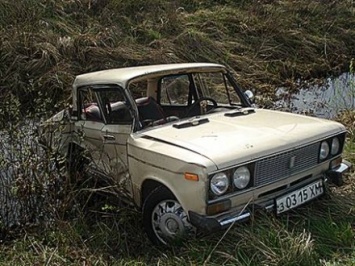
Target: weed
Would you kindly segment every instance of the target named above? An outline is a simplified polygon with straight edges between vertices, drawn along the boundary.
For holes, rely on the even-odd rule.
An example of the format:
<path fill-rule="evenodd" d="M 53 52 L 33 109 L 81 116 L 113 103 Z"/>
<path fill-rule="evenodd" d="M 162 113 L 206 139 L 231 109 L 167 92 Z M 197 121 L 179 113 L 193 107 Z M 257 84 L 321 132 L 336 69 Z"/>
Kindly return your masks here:
<path fill-rule="evenodd" d="M 138 213 L 117 202 L 115 191 L 110 190 L 105 193 L 96 187 L 97 181 L 94 175 L 87 179 L 79 175 L 72 178 L 64 174 L 61 169 L 65 161 L 56 151 L 44 151 L 35 143 L 38 118 L 62 108 L 69 96 L 71 84 L 76 74 L 107 68 L 158 63 L 193 61 L 222 62 L 237 70 L 236 76 L 242 87 L 272 94 L 275 86 L 290 85 L 298 78 L 323 77 L 347 70 L 355 38 L 353 8 L 348 1 L 261 1 L 251 4 L 246 1 L 163 1 L 159 0 L 139 1 L 102 0 L 52 1 L 19 0 L 15 1 L 0 1 L 0 126 L 1 130 L 0 159 L 1 191 L 7 190 L 13 201 L 1 202 L 4 212 L 0 214 L 0 265 L 46 264 L 51 265 L 109 265 L 114 264 L 151 265 L 283 265 L 354 265 L 354 172 L 347 176 L 345 188 L 331 191 L 331 196 L 276 218 L 269 213 L 258 213 L 250 223 L 235 225 L 228 233 L 220 232 L 184 243 L 179 247 L 163 250 L 151 246 L 142 229 L 142 221 Z M 339 119 L 350 129 L 344 155 L 355 164 L 354 110 L 346 110 Z"/>

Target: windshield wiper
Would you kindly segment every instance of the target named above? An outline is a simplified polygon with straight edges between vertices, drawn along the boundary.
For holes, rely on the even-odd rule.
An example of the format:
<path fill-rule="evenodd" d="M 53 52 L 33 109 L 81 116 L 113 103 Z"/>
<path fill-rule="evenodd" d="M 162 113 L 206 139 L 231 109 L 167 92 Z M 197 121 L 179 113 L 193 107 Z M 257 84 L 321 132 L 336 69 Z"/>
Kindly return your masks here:
<path fill-rule="evenodd" d="M 210 122 L 208 118 L 204 118 L 198 119 L 197 117 L 190 120 L 179 123 L 173 124 L 173 127 L 180 129 L 181 128 L 185 128 L 193 126 L 196 126 Z"/>
<path fill-rule="evenodd" d="M 223 114 L 228 117 L 232 117 L 246 115 L 253 113 L 255 113 L 255 108 L 247 107 L 249 108 L 244 108 L 240 109 L 230 112 Z"/>

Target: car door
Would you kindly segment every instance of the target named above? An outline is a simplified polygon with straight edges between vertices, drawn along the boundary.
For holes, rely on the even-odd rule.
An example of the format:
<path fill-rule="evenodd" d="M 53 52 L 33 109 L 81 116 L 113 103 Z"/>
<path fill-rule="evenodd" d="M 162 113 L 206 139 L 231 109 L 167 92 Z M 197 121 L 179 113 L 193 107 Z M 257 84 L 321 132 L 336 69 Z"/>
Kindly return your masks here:
<path fill-rule="evenodd" d="M 123 89 L 117 85 L 111 86 L 103 85 L 98 86 L 79 88 L 79 102 L 80 110 L 79 119 L 76 125 L 76 130 L 79 134 L 90 157 L 92 158 L 93 166 L 102 173 L 113 178 L 122 188 L 131 193 L 131 185 L 128 173 L 127 156 L 127 140 L 132 130 L 133 117 L 129 103 Z"/>

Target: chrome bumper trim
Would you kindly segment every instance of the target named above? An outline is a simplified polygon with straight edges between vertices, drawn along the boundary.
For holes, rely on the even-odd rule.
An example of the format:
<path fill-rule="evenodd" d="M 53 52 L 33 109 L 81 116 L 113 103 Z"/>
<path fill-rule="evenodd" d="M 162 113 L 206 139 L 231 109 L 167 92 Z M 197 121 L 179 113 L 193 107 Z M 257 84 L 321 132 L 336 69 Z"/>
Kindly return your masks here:
<path fill-rule="evenodd" d="M 219 222 L 221 226 L 225 226 L 232 223 L 242 220 L 249 218 L 251 216 L 250 212 L 246 212 L 240 215 L 229 218 L 225 220 L 219 221 Z"/>
<path fill-rule="evenodd" d="M 351 163 L 345 160 L 343 160 L 343 162 L 336 168 L 331 170 L 338 173 L 344 173 L 350 170 L 351 166 Z"/>

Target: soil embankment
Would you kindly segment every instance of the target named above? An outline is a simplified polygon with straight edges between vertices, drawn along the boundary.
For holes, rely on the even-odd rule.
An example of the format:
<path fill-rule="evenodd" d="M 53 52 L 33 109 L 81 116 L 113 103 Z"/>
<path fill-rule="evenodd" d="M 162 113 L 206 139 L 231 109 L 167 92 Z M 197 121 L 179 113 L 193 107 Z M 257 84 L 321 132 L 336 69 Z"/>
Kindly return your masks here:
<path fill-rule="evenodd" d="M 71 83 L 75 75 L 85 72 L 115 67 L 160 63 L 185 62 L 217 62 L 226 64 L 235 70 L 241 85 L 249 89 L 255 89 L 260 93 L 273 91 L 274 87 L 282 85 L 291 86 L 296 78 L 316 78 L 347 71 L 351 59 L 355 53 L 355 14 L 353 1 L 259 1 L 255 2 L 239 1 L 171 1 L 151 0 L 125 1 L 113 0 L 97 1 L 89 0 L 67 1 L 53 1 L 19 0 L 19 1 L 0 1 L 0 76 L 1 96 L 4 100 L 13 97 L 27 111 L 43 109 L 52 109 L 55 104 L 61 105 L 69 96 Z"/>

